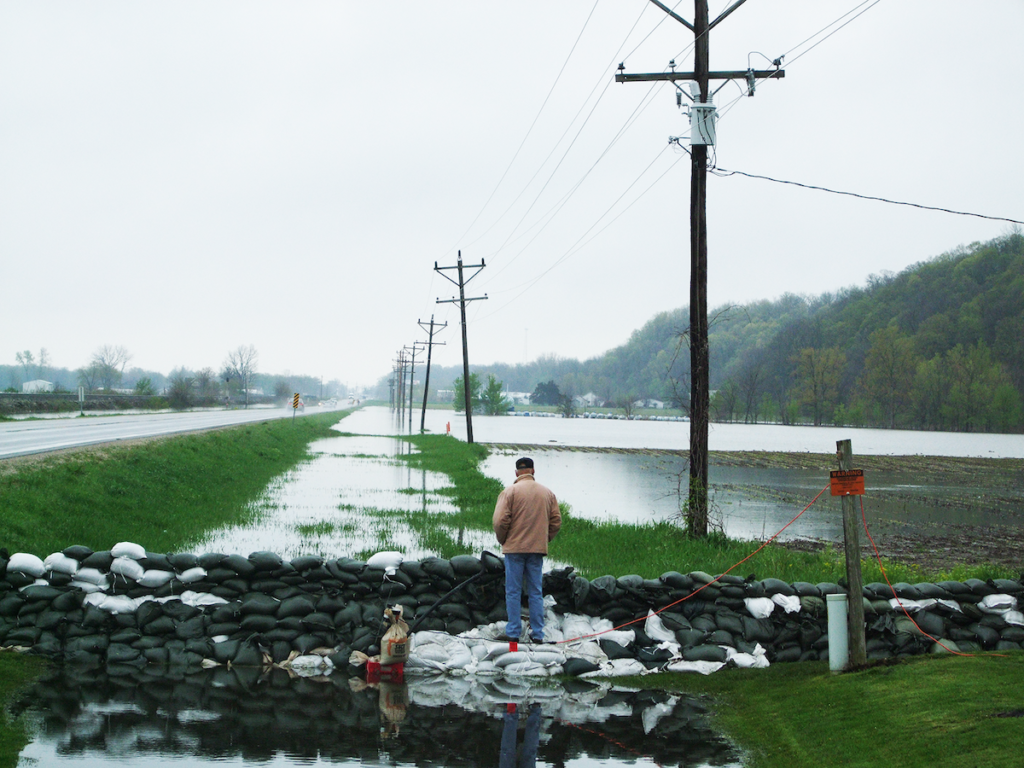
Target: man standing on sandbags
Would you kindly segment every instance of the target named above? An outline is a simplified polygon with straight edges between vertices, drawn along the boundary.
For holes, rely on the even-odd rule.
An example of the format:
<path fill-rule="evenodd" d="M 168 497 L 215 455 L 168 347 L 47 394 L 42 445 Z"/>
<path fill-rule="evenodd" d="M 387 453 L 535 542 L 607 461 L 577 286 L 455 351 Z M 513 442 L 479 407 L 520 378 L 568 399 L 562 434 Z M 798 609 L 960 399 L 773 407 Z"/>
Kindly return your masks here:
<path fill-rule="evenodd" d="M 524 456 L 516 461 L 516 481 L 499 495 L 493 517 L 493 527 L 505 559 L 506 606 L 508 618 L 505 640 L 518 641 L 522 630 L 521 613 L 522 589 L 525 581 L 528 597 L 531 638 L 534 643 L 543 643 L 544 613 L 542 587 L 542 558 L 548 553 L 548 544 L 557 534 L 561 525 L 560 509 L 554 493 L 534 479 L 534 461 Z"/>

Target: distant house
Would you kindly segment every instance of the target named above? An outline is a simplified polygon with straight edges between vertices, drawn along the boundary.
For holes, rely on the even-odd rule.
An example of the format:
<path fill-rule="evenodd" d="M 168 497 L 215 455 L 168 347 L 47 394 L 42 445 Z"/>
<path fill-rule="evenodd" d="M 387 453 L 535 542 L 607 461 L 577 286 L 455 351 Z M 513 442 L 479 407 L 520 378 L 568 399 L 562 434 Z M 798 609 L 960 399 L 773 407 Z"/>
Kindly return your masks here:
<path fill-rule="evenodd" d="M 29 394 L 38 393 L 53 392 L 54 388 L 54 384 L 51 382 L 43 380 L 34 380 L 23 383 L 22 388 L 22 393 Z"/>
<path fill-rule="evenodd" d="M 591 407 L 600 407 L 604 405 L 604 400 L 598 395 L 592 392 L 587 392 L 581 399 L 584 406 Z"/>
<path fill-rule="evenodd" d="M 502 394 L 513 404 L 516 405 L 529 405 L 530 403 L 531 393 L 525 392 L 519 392 L 507 391 Z"/>

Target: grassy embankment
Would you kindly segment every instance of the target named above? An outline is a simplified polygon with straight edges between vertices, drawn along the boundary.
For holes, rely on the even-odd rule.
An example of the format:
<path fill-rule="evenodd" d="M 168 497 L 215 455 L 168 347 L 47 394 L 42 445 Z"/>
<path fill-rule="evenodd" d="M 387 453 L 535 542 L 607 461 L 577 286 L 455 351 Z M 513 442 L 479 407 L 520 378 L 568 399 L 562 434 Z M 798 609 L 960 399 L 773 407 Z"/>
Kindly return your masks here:
<path fill-rule="evenodd" d="M 1024 653 L 966 658 L 930 657 L 833 676 L 825 662 L 776 665 L 766 670 L 726 670 L 710 676 L 667 674 L 629 680 L 629 684 L 711 696 L 717 724 L 747 752 L 749 765 L 758 768 L 817 768 L 821 766 L 898 766 L 909 768 L 968 765 L 983 768 L 1019 766 L 1024 745 L 1020 717 L 1024 716 Z M 599 525 L 573 518 L 569 509 L 562 532 L 552 545 L 551 557 L 574 564 L 585 576 L 637 574 L 650 578 L 668 570 L 722 572 L 757 548 L 754 544 L 717 538 L 706 542 L 691 541 L 674 525 Z M 414 465 L 447 474 L 454 482 L 453 499 L 462 511 L 448 525 L 489 529 L 499 482 L 483 475 L 475 468 L 487 449 L 440 436 L 411 437 L 421 452 L 405 458 Z M 737 569 L 736 573 L 814 582 L 839 580 L 845 570 L 839 553 L 794 553 L 772 545 Z M 952 574 L 931 574 L 896 563 L 885 564 L 890 580 L 920 581 L 927 578 L 1008 575 L 984 564 L 965 565 Z M 445 537 L 426 518 L 412 520 L 422 535 L 433 530 L 435 540 L 443 545 Z M 865 582 L 881 579 L 877 563 L 864 562 Z"/>
<path fill-rule="evenodd" d="M 338 434 L 330 429 L 350 411 L 339 411 L 291 420 L 277 420 L 190 435 L 148 440 L 141 444 L 106 446 L 44 457 L 0 462 L 0 544 L 12 551 L 26 551 L 43 557 L 75 543 L 100 550 L 124 540 L 135 541 L 153 551 L 185 551 L 201 533 L 258 514 L 251 505 L 273 478 L 301 462 L 313 440 Z M 0 706 L 6 706 L 19 689 L 39 673 L 44 662 L 39 658 L 2 654 L 0 658 Z M 28 739 L 23 722 L 12 722 L 0 710 L 0 768 L 14 766 Z"/>
<path fill-rule="evenodd" d="M 184 551 L 200 534 L 256 513 L 249 506 L 274 478 L 303 459 L 310 441 L 337 433 L 329 429 L 348 413 L 339 411 L 294 419 L 283 419 L 123 446 L 118 444 L 36 458 L 0 461 L 0 546 L 45 556 L 75 543 L 101 550 L 121 541 L 134 541 L 155 552 Z"/>

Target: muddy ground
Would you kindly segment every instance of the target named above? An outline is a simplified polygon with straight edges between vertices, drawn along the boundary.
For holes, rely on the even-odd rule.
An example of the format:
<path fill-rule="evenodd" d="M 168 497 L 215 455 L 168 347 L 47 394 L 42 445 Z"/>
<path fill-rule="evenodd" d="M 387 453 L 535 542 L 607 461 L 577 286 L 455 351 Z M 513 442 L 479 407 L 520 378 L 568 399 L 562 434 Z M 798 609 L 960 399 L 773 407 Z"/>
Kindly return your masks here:
<path fill-rule="evenodd" d="M 957 565 L 993 564 L 1024 572 L 1024 460 L 917 456 L 857 456 L 854 463 L 866 473 L 873 471 L 900 472 L 912 476 L 919 488 L 874 493 L 875 497 L 891 501 L 909 501 L 930 506 L 990 512 L 1007 522 L 1001 525 L 985 526 L 936 524 L 932 530 L 922 531 L 919 525 L 911 532 L 908 526 L 892 519 L 873 524 L 872 535 L 883 557 L 918 566 L 929 571 L 948 571 Z M 835 454 L 763 452 L 712 452 L 709 457 L 711 465 L 726 466 L 820 470 L 824 473 L 839 468 Z M 545 445 L 501 444 L 500 448 L 518 452 L 565 450 L 575 451 L 687 456 L 686 451 L 579 448 Z M 931 494 L 928 489 L 929 481 L 985 488 L 987 492 L 981 495 L 966 492 L 958 496 Z M 800 504 L 804 501 L 773 488 L 753 487 L 739 489 L 759 498 L 772 498 L 785 503 Z M 829 544 L 843 544 L 835 541 L 802 539 L 783 543 L 789 548 L 802 551 L 819 551 Z M 874 550 L 870 541 L 861 541 L 864 557 L 874 557 Z"/>

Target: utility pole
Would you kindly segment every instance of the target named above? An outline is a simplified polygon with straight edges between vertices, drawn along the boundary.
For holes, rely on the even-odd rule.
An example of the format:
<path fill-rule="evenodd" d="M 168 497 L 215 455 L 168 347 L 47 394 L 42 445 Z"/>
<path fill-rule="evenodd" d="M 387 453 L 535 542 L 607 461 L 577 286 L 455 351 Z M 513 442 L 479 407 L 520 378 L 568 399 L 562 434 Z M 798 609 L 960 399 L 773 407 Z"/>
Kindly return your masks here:
<path fill-rule="evenodd" d="M 423 406 L 421 412 L 421 422 L 420 431 L 422 434 L 425 430 L 425 413 L 429 389 L 429 383 L 432 351 L 432 347 L 435 343 L 433 339 L 436 332 L 443 328 L 447 327 L 447 322 L 437 325 L 437 331 L 435 331 L 435 327 L 434 316 L 432 315 L 429 325 L 429 329 L 423 321 L 417 320 L 419 326 L 428 333 L 427 352 L 428 350 L 427 364 L 424 388 Z M 445 345 L 445 342 L 435 342 L 439 345 Z"/>
<path fill-rule="evenodd" d="M 853 496 L 848 493 L 841 496 L 843 520 L 848 598 L 848 636 L 850 664 L 857 668 L 867 663 L 863 597 L 863 582 L 861 564 L 861 553 L 857 520 Z M 841 440 L 836 443 L 839 469 L 841 473 L 853 470 L 852 440 Z"/>
<path fill-rule="evenodd" d="M 777 59 L 774 70 L 709 71 L 709 32 L 747 0 L 737 0 L 714 21 L 709 21 L 708 0 L 694 0 L 695 12 L 692 25 L 658 0 L 649 0 L 692 31 L 695 39 L 694 68 L 692 72 L 676 72 L 674 59 L 670 64 L 671 72 L 640 74 L 626 74 L 621 63 L 615 82 L 668 81 L 691 81 L 691 94 L 687 94 L 677 85 L 677 104 L 685 96 L 693 102 L 690 108 L 691 152 L 690 233 L 690 321 L 689 336 L 691 371 L 689 475 L 689 491 L 687 503 L 687 521 L 691 535 L 706 538 L 708 531 L 709 352 L 707 308 L 707 248 L 706 193 L 708 146 L 715 146 L 715 110 L 709 81 L 745 79 L 748 86 L 748 96 L 753 96 L 756 79 L 785 76 Z"/>
<path fill-rule="evenodd" d="M 396 365 L 397 379 L 395 409 L 398 415 L 398 420 L 400 425 L 404 420 L 404 416 L 405 360 L 404 349 L 398 351 L 398 357 L 395 361 Z"/>
<path fill-rule="evenodd" d="M 404 348 L 410 352 L 410 358 L 411 364 L 409 382 L 409 429 L 411 434 L 412 428 L 414 386 L 415 382 L 414 378 L 415 362 L 416 353 L 422 351 L 422 342 L 414 342 L 413 346 Z"/>
<path fill-rule="evenodd" d="M 469 364 L 465 305 L 467 301 L 487 299 L 487 295 L 466 299 L 464 289 L 466 284 L 486 266 L 482 258 L 480 265 L 463 265 L 462 257 L 459 249 L 457 266 L 439 267 L 435 261 L 435 270 L 451 282 L 459 286 L 459 299 L 442 300 L 438 298 L 436 303 L 452 303 L 459 302 L 461 311 L 463 354 L 465 409 L 467 426 L 467 442 L 473 444 L 471 392 L 469 373 Z M 458 269 L 458 281 L 453 280 L 445 274 L 443 270 Z M 475 273 L 467 278 L 464 278 L 464 269 L 477 269 Z"/>

